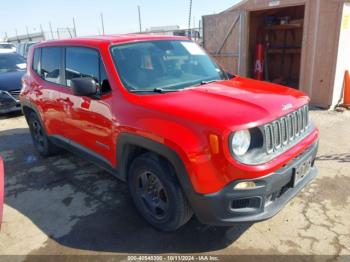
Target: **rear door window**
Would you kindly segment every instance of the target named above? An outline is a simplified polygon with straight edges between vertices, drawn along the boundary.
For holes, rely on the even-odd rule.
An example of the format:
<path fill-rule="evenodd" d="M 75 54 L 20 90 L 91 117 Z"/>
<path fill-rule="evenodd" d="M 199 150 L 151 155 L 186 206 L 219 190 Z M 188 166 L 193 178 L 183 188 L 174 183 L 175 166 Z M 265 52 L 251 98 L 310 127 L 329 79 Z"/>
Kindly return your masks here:
<path fill-rule="evenodd" d="M 60 84 L 62 83 L 62 78 L 60 73 L 62 66 L 62 58 L 63 48 L 59 47 L 45 47 L 47 48 L 42 48 L 41 57 L 41 74 L 40 74 L 43 79 L 50 82 Z"/>

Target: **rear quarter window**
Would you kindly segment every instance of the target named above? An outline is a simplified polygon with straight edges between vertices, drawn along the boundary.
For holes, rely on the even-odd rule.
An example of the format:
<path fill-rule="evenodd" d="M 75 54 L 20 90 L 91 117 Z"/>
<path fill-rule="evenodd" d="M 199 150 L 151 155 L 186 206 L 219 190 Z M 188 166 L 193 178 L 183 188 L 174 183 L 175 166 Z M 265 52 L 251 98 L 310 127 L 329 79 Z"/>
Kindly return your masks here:
<path fill-rule="evenodd" d="M 37 74 L 40 74 L 40 63 L 41 49 L 37 48 L 34 51 L 33 59 L 32 68 Z"/>

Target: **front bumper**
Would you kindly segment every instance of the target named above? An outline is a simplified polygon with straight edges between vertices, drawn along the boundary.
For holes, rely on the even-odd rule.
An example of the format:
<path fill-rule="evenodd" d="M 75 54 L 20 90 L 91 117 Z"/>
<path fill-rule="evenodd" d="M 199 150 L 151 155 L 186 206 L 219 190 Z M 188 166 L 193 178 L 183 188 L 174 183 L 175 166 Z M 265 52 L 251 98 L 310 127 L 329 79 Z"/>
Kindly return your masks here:
<path fill-rule="evenodd" d="M 227 186 L 217 193 L 204 195 L 195 194 L 191 197 L 190 201 L 197 217 L 202 223 L 212 225 L 231 225 L 237 223 L 262 221 L 270 218 L 275 215 L 311 181 L 317 174 L 317 170 L 314 164 L 318 148 L 318 142 L 315 142 L 300 155 L 291 161 L 285 166 L 274 173 L 267 176 L 251 180 L 243 180 L 235 181 Z M 309 173 L 294 187 L 294 181 L 295 169 L 310 158 L 312 159 L 312 167 Z M 257 188 L 246 190 L 234 190 L 234 185 L 244 181 L 253 181 L 257 184 Z"/>
<path fill-rule="evenodd" d="M 0 114 L 5 114 L 13 112 L 20 111 L 21 109 L 20 101 L 19 101 L 17 97 L 13 96 L 10 92 L 4 91 L 0 91 Z M 19 94 L 19 91 L 18 92 Z"/>
<path fill-rule="evenodd" d="M 18 112 L 22 110 L 21 109 L 20 103 L 17 103 L 11 106 L 5 107 L 0 107 L 0 114 L 6 114 L 14 112 Z"/>

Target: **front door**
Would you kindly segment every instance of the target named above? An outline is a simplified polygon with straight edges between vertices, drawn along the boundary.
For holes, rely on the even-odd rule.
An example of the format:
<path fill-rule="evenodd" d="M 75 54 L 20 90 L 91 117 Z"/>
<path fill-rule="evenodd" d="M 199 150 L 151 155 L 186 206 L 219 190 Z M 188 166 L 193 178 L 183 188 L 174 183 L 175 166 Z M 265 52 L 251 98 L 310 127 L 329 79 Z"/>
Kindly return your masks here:
<path fill-rule="evenodd" d="M 80 149 L 92 154 L 96 157 L 101 157 L 111 163 L 113 154 L 112 127 L 112 115 L 111 108 L 112 102 L 111 95 L 111 91 L 108 84 L 108 80 L 98 51 L 94 49 L 83 47 L 65 47 L 65 84 L 67 88 L 65 92 L 61 94 L 61 100 L 65 108 L 66 116 L 64 120 L 66 128 L 64 136 L 71 140 L 71 144 L 80 148 Z M 71 79 L 82 77 L 90 77 L 94 78 L 101 88 L 101 94 L 99 98 L 75 96 L 71 88 Z"/>

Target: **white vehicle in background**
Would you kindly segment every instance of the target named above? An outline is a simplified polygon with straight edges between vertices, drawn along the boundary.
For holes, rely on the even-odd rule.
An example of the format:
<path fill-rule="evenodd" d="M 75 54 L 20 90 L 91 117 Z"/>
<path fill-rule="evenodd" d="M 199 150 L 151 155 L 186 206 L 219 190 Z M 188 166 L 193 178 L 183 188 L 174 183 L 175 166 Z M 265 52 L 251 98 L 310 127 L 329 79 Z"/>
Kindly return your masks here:
<path fill-rule="evenodd" d="M 36 44 L 36 42 L 26 42 L 24 43 L 19 43 L 17 46 L 17 53 L 21 55 L 25 58 L 27 57 L 29 49 L 32 45 Z"/>
<path fill-rule="evenodd" d="M 16 47 L 11 43 L 4 42 L 0 42 L 0 53 L 11 53 L 16 52 Z"/>

